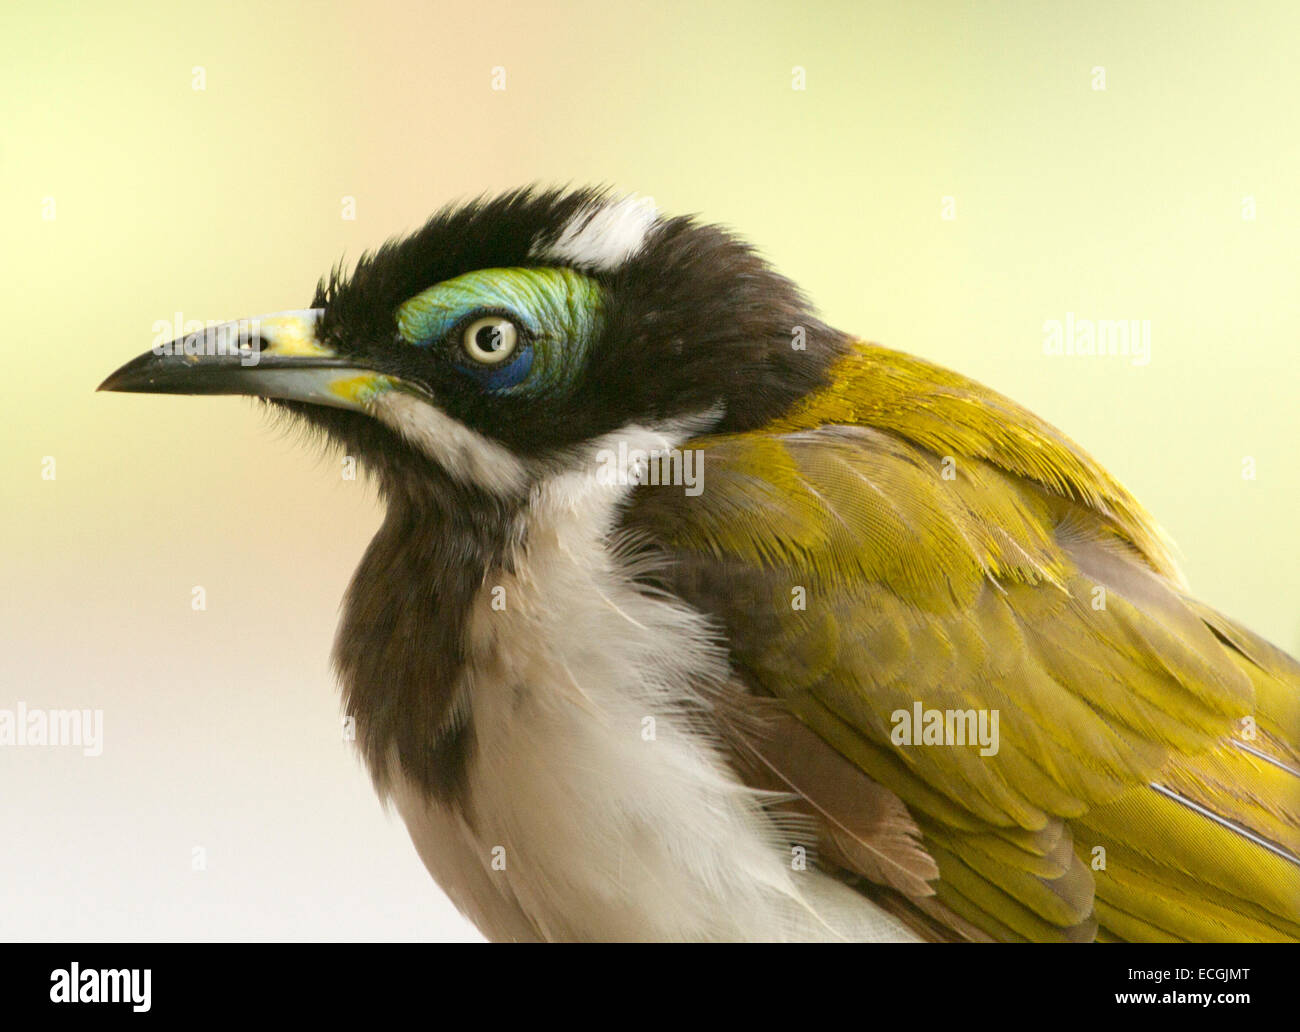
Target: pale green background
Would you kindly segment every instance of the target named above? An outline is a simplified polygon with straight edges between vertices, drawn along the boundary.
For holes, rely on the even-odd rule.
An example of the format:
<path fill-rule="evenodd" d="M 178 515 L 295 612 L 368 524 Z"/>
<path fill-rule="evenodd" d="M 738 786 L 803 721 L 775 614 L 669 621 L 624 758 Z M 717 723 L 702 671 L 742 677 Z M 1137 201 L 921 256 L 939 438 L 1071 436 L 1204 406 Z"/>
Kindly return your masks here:
<path fill-rule="evenodd" d="M 94 395 L 108 371 L 151 345 L 157 319 L 233 317 L 306 304 L 321 271 L 417 224 L 444 201 L 533 181 L 615 184 L 736 227 L 803 285 L 831 323 L 960 369 L 1013 396 L 1072 434 L 1131 487 L 1182 545 L 1191 584 L 1202 596 L 1295 652 L 1300 643 L 1297 291 L 1298 18 L 1292 4 L 829 3 L 709 4 L 14 4 L 0 6 L 0 202 L 3 206 L 4 548 L 0 707 L 103 707 L 106 752 L 0 748 L 0 934 L 7 938 L 476 938 L 425 876 L 399 822 L 383 814 L 341 736 L 328 656 L 340 595 L 379 517 L 372 494 L 239 400 Z M 1152 363 L 1044 357 L 1041 325 L 1066 315 L 1151 320 Z M 190 871 L 193 846 L 207 848 L 208 871 Z M 192 586 L 207 589 L 208 611 L 191 611 Z M 40 479 L 42 457 L 56 457 L 57 481 Z M 1242 481 L 1243 456 L 1257 460 L 1258 480 Z M 342 197 L 356 197 L 356 221 L 341 219 Z M 940 219 L 942 197 L 955 197 L 957 219 Z M 791 89 L 793 66 L 806 68 L 807 90 Z M 494 65 L 506 68 L 506 90 L 490 89 Z M 1245 196 L 1256 197 L 1257 221 L 1241 219 Z M 1105 66 L 1106 91 L 1093 90 L 1093 66 Z M 206 69 L 206 91 L 192 89 L 193 66 Z"/>

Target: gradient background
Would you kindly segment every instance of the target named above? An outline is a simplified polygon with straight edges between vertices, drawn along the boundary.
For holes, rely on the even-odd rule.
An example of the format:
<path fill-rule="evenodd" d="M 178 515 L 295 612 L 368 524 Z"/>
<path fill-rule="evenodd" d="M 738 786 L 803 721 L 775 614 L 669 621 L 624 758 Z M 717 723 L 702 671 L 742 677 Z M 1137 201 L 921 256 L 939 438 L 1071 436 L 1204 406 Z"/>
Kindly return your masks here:
<path fill-rule="evenodd" d="M 3 206 L 4 411 L 0 707 L 103 708 L 105 753 L 88 759 L 75 749 L 0 748 L 0 936 L 7 939 L 477 939 L 426 876 L 398 820 L 383 813 L 341 732 L 328 656 L 340 597 L 380 515 L 371 491 L 240 400 L 94 395 L 100 378 L 152 344 L 155 320 L 229 318 L 306 305 L 320 272 L 416 225 L 445 201 L 534 181 L 616 184 L 738 228 L 806 289 L 831 323 L 957 368 L 1020 400 L 1078 439 L 1139 495 L 1180 544 L 1194 590 L 1291 651 L 1300 650 L 1300 409 L 1297 169 L 1300 19 L 1289 4 L 1017 4 L 424 4 L 64 5 L 7 1 L 0 11 L 0 202 Z M 1092 319 L 1150 319 L 1152 361 L 1043 356 L 1043 322 L 1069 313 Z M 193 586 L 207 589 L 207 611 L 191 610 Z M 56 457 L 57 480 L 41 480 L 42 457 Z M 207 871 L 190 869 L 194 846 L 207 849 Z M 957 219 L 940 218 L 942 197 L 955 197 Z M 792 90 L 793 66 L 806 68 L 807 90 Z M 1256 197 L 1257 220 L 1242 220 L 1243 197 Z M 1257 460 L 1257 480 L 1242 480 L 1243 456 Z M 1106 91 L 1092 89 L 1093 66 L 1106 67 Z M 506 90 L 491 89 L 494 65 L 506 68 Z M 356 220 L 342 219 L 342 197 L 355 197 Z M 206 90 L 193 90 L 194 65 L 206 69 Z"/>

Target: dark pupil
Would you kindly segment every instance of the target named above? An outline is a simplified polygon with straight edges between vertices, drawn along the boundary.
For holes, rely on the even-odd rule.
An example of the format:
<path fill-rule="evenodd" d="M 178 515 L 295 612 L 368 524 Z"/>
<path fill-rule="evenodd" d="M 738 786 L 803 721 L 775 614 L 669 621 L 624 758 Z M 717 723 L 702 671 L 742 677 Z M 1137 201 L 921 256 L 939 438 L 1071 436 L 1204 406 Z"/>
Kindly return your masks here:
<path fill-rule="evenodd" d="M 504 344 L 504 333 L 499 323 L 482 326 L 476 331 L 475 338 L 476 345 L 484 352 L 492 353 L 500 349 Z"/>

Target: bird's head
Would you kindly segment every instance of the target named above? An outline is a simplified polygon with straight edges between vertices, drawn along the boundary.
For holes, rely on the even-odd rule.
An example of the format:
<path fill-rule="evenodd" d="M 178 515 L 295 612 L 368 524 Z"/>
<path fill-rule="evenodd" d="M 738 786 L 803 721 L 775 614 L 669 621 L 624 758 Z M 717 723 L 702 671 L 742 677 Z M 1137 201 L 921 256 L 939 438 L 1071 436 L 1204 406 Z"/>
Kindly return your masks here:
<path fill-rule="evenodd" d="M 363 257 L 349 275 L 337 269 L 319 284 L 310 308 L 231 323 L 153 349 L 112 374 L 101 390 L 193 394 L 245 394 L 270 399 L 323 430 L 376 471 L 389 495 L 419 493 L 433 484 L 522 497 L 539 476 L 590 460 L 591 445 L 630 428 L 649 435 L 744 431 L 768 422 L 825 381 L 828 367 L 847 345 L 844 338 L 818 321 L 794 285 L 771 270 L 749 247 L 717 227 L 660 215 L 649 201 L 597 191 L 520 191 L 440 211 L 419 231 Z"/>

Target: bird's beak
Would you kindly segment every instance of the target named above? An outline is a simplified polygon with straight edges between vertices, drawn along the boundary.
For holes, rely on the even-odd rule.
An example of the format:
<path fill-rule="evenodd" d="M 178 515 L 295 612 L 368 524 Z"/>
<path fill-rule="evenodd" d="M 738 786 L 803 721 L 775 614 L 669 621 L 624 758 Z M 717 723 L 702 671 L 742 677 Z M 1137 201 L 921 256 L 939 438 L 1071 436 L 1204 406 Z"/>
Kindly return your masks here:
<path fill-rule="evenodd" d="M 184 394 L 235 394 L 284 399 L 364 411 L 377 394 L 405 385 L 393 378 L 339 357 L 317 339 L 316 331 L 323 309 L 279 312 L 217 325 L 157 346 L 114 371 L 97 389 L 103 391 Z"/>

